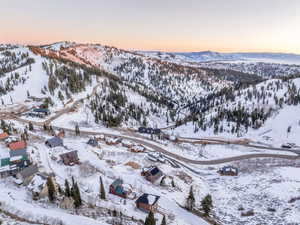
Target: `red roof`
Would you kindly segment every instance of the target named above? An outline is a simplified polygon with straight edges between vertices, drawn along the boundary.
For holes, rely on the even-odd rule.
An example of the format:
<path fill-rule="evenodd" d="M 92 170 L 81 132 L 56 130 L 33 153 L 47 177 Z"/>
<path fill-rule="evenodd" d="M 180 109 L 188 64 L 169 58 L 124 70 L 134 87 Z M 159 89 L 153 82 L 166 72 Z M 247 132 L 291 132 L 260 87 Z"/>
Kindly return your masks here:
<path fill-rule="evenodd" d="M 10 136 L 6 133 L 0 133 L 0 140 L 6 139 L 6 138 Z"/>
<path fill-rule="evenodd" d="M 11 149 L 9 150 L 18 150 L 26 148 L 27 145 L 25 141 L 20 141 L 16 142 L 10 143 L 8 147 Z"/>

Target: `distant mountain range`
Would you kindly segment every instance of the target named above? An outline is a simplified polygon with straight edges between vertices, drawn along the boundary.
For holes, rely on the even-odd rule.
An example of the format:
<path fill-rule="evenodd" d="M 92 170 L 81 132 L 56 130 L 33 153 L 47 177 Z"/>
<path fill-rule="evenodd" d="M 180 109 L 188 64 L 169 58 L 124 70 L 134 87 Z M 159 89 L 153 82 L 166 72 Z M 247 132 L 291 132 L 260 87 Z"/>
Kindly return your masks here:
<path fill-rule="evenodd" d="M 146 54 L 150 56 L 155 56 L 159 57 L 163 59 L 169 58 L 180 59 L 185 61 L 196 62 L 200 63 L 200 62 L 223 61 L 238 61 L 261 62 L 275 63 L 288 64 L 300 64 L 300 55 L 296 54 L 286 53 L 223 53 L 210 51 L 192 52 L 170 52 L 148 51 L 144 51 L 140 53 Z"/>

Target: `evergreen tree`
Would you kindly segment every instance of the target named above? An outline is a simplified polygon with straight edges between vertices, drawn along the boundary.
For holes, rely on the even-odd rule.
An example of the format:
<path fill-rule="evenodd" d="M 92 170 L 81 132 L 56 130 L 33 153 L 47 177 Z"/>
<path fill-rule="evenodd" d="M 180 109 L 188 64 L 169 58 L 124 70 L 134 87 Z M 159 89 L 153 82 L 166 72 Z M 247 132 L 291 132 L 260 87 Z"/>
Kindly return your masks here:
<path fill-rule="evenodd" d="M 34 129 L 32 122 L 29 122 L 28 129 L 31 131 L 35 130 Z"/>
<path fill-rule="evenodd" d="M 166 222 L 166 218 L 164 214 L 161 224 L 162 225 L 167 225 Z"/>
<path fill-rule="evenodd" d="M 212 201 L 211 195 L 207 194 L 209 195 L 206 195 L 204 199 L 201 201 L 201 205 L 203 210 L 205 214 L 205 216 L 209 216 L 209 214 L 213 206 Z"/>
<path fill-rule="evenodd" d="M 100 199 L 101 199 L 105 200 L 106 198 L 105 189 L 103 183 L 101 175 L 100 177 Z"/>
<path fill-rule="evenodd" d="M 177 187 L 175 185 L 174 179 L 172 179 L 171 184 L 173 188 Z"/>
<path fill-rule="evenodd" d="M 76 123 L 75 130 L 75 135 L 78 136 L 80 135 L 79 125 L 77 124 Z"/>
<path fill-rule="evenodd" d="M 70 197 L 71 196 L 71 192 L 68 180 L 66 178 L 65 183 L 65 195 L 66 197 Z"/>
<path fill-rule="evenodd" d="M 195 199 L 193 190 L 193 186 L 191 186 L 190 189 L 189 195 L 188 195 L 186 203 L 186 208 L 189 210 L 193 210 L 195 205 Z"/>
<path fill-rule="evenodd" d="M 151 210 L 145 220 L 144 225 L 156 225 L 156 221 L 154 217 L 154 215 L 152 211 Z"/>
<path fill-rule="evenodd" d="M 53 202 L 55 200 L 56 196 L 55 189 L 52 178 L 49 176 L 47 179 L 48 196 L 50 202 Z"/>
<path fill-rule="evenodd" d="M 80 207 L 82 204 L 81 196 L 78 184 L 76 183 L 75 183 L 73 189 L 72 187 L 73 191 L 73 194 L 74 204 L 76 208 Z"/>

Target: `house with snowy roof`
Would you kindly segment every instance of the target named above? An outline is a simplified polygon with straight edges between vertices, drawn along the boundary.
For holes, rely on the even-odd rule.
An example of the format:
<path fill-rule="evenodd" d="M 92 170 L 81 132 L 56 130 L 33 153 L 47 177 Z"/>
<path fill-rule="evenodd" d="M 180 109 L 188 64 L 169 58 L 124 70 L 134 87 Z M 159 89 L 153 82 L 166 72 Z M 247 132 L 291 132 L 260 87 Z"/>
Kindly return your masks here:
<path fill-rule="evenodd" d="M 123 180 L 121 179 L 116 179 L 111 185 L 110 184 L 109 193 L 115 195 L 119 196 L 123 198 L 127 198 L 127 196 L 129 192 L 130 191 L 125 190 L 123 186 Z"/>
<path fill-rule="evenodd" d="M 150 194 L 145 193 L 139 197 L 136 201 L 136 207 L 141 210 L 148 213 L 148 212 L 152 211 L 154 214 L 157 211 L 158 207 L 158 201 L 160 198 L 160 196 L 158 196 Z"/>
<path fill-rule="evenodd" d="M 157 180 L 163 176 L 163 172 L 157 167 L 156 166 L 152 166 L 152 167 L 145 169 L 143 169 L 142 173 L 140 174 L 146 178 L 146 180 L 150 181 L 152 183 L 156 182 Z"/>
<path fill-rule="evenodd" d="M 44 198 L 48 196 L 48 191 L 47 180 L 49 176 L 51 180 L 52 179 L 56 192 L 58 192 L 59 186 L 56 181 L 55 177 L 47 174 L 42 173 L 38 173 L 34 175 L 30 182 L 27 186 L 28 190 L 30 190 L 32 194 L 33 198 L 33 199 L 37 200 L 41 198 Z"/>
<path fill-rule="evenodd" d="M 68 152 L 67 152 L 60 155 L 60 157 L 62 161 L 65 165 L 72 166 L 75 164 L 79 164 L 79 159 L 78 154 L 76 150 Z"/>
<path fill-rule="evenodd" d="M 90 138 L 87 143 L 89 145 L 94 146 L 92 147 L 97 147 L 98 146 L 98 142 L 96 138 Z"/>
<path fill-rule="evenodd" d="M 20 180 L 20 185 L 21 183 L 25 185 L 26 185 L 30 182 L 34 175 L 38 173 L 39 171 L 38 166 L 36 165 L 30 165 L 19 172 L 16 177 Z"/>
<path fill-rule="evenodd" d="M 57 147 L 59 146 L 63 146 L 63 140 L 59 137 L 55 136 L 55 137 L 48 139 L 45 143 L 45 145 L 51 148 Z"/>
<path fill-rule="evenodd" d="M 5 131 L 4 133 L 0 133 L 0 141 L 2 141 L 8 138 L 9 136 Z"/>
<path fill-rule="evenodd" d="M 237 176 L 238 174 L 238 168 L 237 168 L 233 166 L 224 166 L 224 167 L 218 170 L 218 172 L 220 175 L 231 176 Z"/>

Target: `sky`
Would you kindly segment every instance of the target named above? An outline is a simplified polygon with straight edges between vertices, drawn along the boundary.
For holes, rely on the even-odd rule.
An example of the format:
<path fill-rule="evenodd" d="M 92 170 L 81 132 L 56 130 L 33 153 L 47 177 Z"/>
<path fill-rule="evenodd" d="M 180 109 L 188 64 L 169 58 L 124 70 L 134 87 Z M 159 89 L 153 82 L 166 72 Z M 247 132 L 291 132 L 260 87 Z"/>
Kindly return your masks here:
<path fill-rule="evenodd" d="M 300 0 L 105 0 L 0 0 L 0 43 L 37 44 L 46 44 L 61 41 L 74 41 L 82 43 L 96 43 L 114 46 L 126 49 L 157 50 L 168 51 L 203 51 L 207 50 L 225 52 L 279 52 L 300 53 Z"/>

